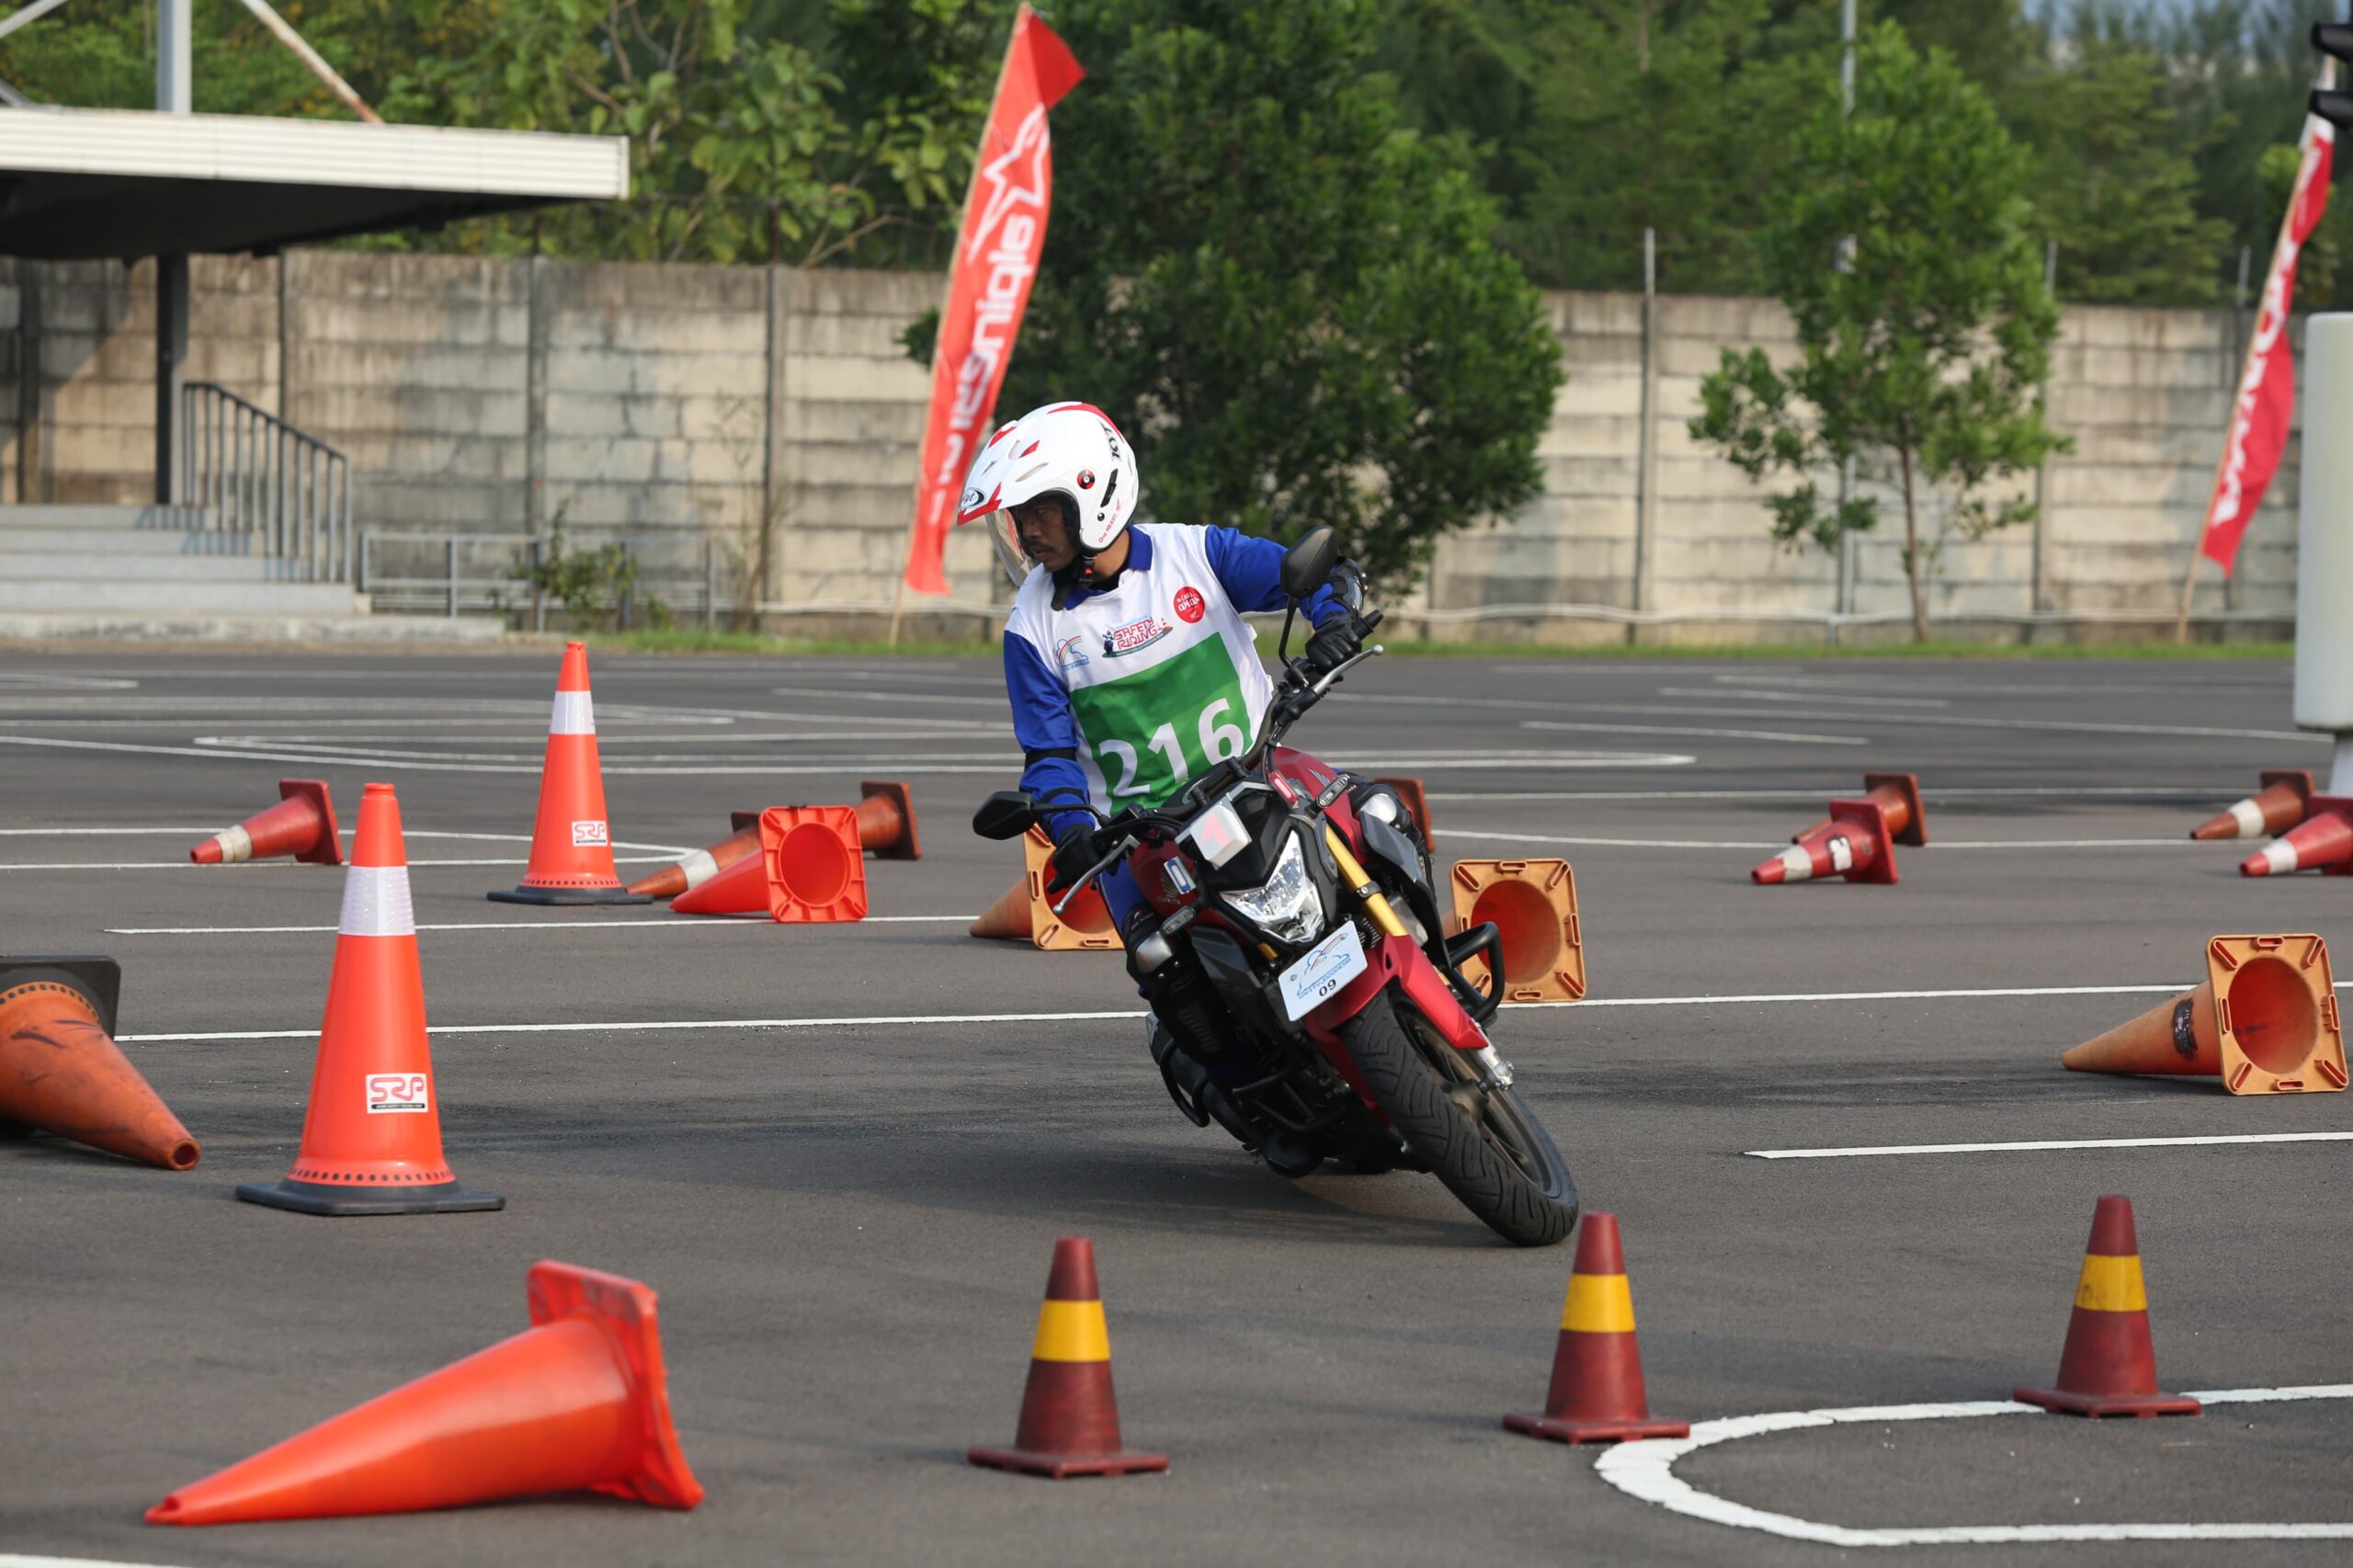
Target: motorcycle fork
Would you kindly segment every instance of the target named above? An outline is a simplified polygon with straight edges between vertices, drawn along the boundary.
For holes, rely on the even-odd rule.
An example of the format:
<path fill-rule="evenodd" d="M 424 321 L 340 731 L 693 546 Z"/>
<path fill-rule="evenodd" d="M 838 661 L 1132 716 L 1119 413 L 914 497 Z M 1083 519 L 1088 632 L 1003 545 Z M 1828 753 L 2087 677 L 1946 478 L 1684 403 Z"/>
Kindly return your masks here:
<path fill-rule="evenodd" d="M 1364 906 L 1378 926 L 1385 935 L 1401 937 L 1409 935 L 1383 893 L 1354 855 L 1345 840 L 1327 821 L 1323 825 L 1327 845 L 1350 892 Z"/>

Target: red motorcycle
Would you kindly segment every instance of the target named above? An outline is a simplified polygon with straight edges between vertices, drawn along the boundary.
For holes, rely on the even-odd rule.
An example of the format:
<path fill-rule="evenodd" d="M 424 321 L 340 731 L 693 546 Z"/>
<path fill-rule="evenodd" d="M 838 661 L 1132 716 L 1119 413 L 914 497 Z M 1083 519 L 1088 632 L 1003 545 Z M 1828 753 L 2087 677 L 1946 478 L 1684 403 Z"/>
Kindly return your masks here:
<path fill-rule="evenodd" d="M 1063 903 L 1124 858 L 1158 920 L 1133 919 L 1125 936 L 1131 971 L 1153 1008 L 1150 1051 L 1178 1108 L 1199 1127 L 1216 1121 L 1280 1176 L 1302 1177 L 1331 1161 L 1370 1173 L 1405 1168 L 1435 1174 L 1479 1220 L 1517 1245 L 1551 1245 L 1571 1233 L 1579 1205 L 1567 1166 L 1485 1033 L 1505 990 L 1500 932 L 1486 923 L 1446 939 L 1424 830 L 1394 791 L 1279 743 L 1353 666 L 1382 651 L 1374 644 L 1317 678 L 1302 660 L 1288 663 L 1255 745 L 1200 775 L 1159 808 L 1096 815 L 1095 860 Z M 1336 558 L 1330 529 L 1315 529 L 1286 556 L 1282 581 L 1293 608 L 1329 578 L 1353 610 L 1361 608 L 1362 574 Z M 973 818 L 981 836 L 1006 840 L 1026 832 L 1040 815 L 1025 791 L 993 794 Z M 1476 955 L 1489 977 L 1483 990 L 1465 979 L 1461 965 Z"/>

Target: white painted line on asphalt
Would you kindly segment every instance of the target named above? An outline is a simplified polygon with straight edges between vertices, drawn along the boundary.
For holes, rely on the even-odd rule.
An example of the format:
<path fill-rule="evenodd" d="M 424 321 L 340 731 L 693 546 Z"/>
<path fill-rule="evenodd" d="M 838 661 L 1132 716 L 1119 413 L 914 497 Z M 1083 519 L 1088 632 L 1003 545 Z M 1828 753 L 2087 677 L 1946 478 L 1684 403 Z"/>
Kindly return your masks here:
<path fill-rule="evenodd" d="M 2353 1131 L 2308 1132 L 1927 1144 L 1833 1147 L 1744 1151 L 1747 1156 L 1771 1160 L 1979 1153 L 2034 1152 L 2111 1148 L 2170 1147 L 2353 1141 Z"/>
<path fill-rule="evenodd" d="M 1670 697 L 1692 697 L 1721 699 L 1730 698 L 1768 701 L 1821 702 L 1831 699 L 1840 703 L 1866 706 L 1925 707 L 1949 708 L 1950 700 L 1941 698 L 1867 696 L 1841 690 L 1796 692 L 1744 687 L 1730 692 L 1719 687 L 1700 688 L 1665 687 L 1658 688 L 1657 695 Z"/>
<path fill-rule="evenodd" d="M 1448 838 L 1533 844 L 1620 847 L 1733 849 L 1776 849 L 1789 841 L 1722 841 L 1584 837 L 1453 829 L 1441 830 Z M 2160 838 L 1946 841 L 1933 841 L 1929 847 L 1935 850 L 2029 849 L 2131 847 L 2206 847 L 2185 836 Z"/>
<path fill-rule="evenodd" d="M 83 862 L 0 863 L 0 872 L 73 870 L 76 871 L 179 869 L 217 871 L 216 868 L 199 866 L 184 858 L 159 862 Z M 524 862 L 516 856 L 479 858 L 410 858 L 404 863 L 411 868 L 517 866 Z M 615 856 L 615 865 L 667 862 L 680 852 L 665 852 L 657 855 Z M 268 867 L 278 863 L 274 861 L 247 862 Z"/>
<path fill-rule="evenodd" d="M 1872 744 L 1869 737 L 1788 732 L 1554 721 L 1522 721 L 1520 728 L 1556 731 L 1665 735 L 1687 737 L 1745 739 L 1786 744 L 1859 746 Z"/>
<path fill-rule="evenodd" d="M 1857 781 L 1850 778 L 1811 789 L 1490 792 L 1481 791 L 1428 791 L 1431 801 L 1587 801 L 1674 800 L 1766 801 L 1794 800 L 1826 801 L 1827 798 L 1860 789 Z M 2217 796 L 2234 798 L 2233 791 L 2245 792 L 2244 780 L 2236 785 L 2198 786 L 2058 786 L 2006 788 L 1923 787 L 1923 798 L 1927 803 L 1965 799 L 2124 797 L 2200 801 Z"/>
<path fill-rule="evenodd" d="M 663 931 L 717 928 L 773 929 L 779 924 L 761 916 L 697 916 L 570 921 L 556 918 L 530 921 L 433 923 L 416 925 L 417 932 L 501 930 L 569 931 L 605 931 L 631 929 Z M 335 932 L 335 925 L 296 926 L 199 926 L 106 928 L 106 934 L 127 936 L 192 936 L 316 933 Z M 967 915 L 867 915 L 858 924 L 972 923 L 977 916 Z"/>
<path fill-rule="evenodd" d="M 1701 1490 L 1673 1473 L 1677 1461 L 1698 1449 L 1753 1437 L 1809 1428 L 2000 1415 L 2046 1415 L 2037 1407 L 2003 1400 L 1776 1412 L 1694 1423 L 1688 1437 L 1632 1442 L 1616 1446 L 1596 1460 L 1595 1473 L 1622 1493 L 1669 1511 L 1711 1523 L 1841 1548 L 2140 1540 L 2353 1540 L 2353 1522 L 2211 1523 L 2185 1522 L 1987 1525 L 1858 1528 L 1828 1524 L 1749 1506 Z M 2210 1404 L 2353 1398 L 2353 1384 L 2195 1391 L 2189 1395 Z"/>
<path fill-rule="evenodd" d="M 1904 727 L 1930 727 L 2163 737 L 2255 739 L 2289 744 L 2326 744 L 2329 737 L 2307 732 L 2057 720 L 1977 718 L 1887 711 L 1869 716 L 1872 722 Z M 1621 712 L 1655 717 L 1699 716 L 1746 719 L 1768 717 L 1855 722 L 1864 716 L 1836 710 L 1783 710 L 1773 711 L 1736 708 L 1677 708 L 1670 706 L 1575 703 L 1538 703 L 1515 699 L 1434 698 L 1428 699 L 1367 696 L 1358 700 L 1443 702 L 1450 706 L 1537 709 L 1553 711 Z"/>
<path fill-rule="evenodd" d="M 124 1562 L 111 1560 L 64 1558 L 0 1552 L 0 1568 L 165 1568 L 165 1565 Z"/>

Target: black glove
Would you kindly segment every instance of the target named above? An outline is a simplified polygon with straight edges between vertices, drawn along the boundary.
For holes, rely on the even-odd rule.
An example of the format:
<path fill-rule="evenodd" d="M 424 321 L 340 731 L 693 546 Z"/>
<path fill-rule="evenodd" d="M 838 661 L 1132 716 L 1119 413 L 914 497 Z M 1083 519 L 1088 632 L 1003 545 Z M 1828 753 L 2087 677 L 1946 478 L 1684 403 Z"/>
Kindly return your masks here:
<path fill-rule="evenodd" d="M 1310 670 L 1310 680 L 1320 678 L 1360 651 L 1366 626 L 1354 612 L 1344 610 L 1331 618 L 1316 630 L 1306 644 L 1305 659 Z"/>
<path fill-rule="evenodd" d="M 1095 830 L 1090 826 L 1083 824 L 1074 826 L 1060 838 L 1050 861 L 1046 887 L 1049 895 L 1056 897 L 1070 890 L 1101 856 L 1101 849 L 1097 846 Z"/>

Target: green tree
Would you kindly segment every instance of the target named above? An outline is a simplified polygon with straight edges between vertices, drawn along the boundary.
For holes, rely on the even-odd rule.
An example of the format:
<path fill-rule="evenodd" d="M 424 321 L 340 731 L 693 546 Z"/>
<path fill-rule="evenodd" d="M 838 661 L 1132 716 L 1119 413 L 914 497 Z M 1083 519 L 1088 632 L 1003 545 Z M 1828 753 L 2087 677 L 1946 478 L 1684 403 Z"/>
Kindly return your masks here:
<path fill-rule="evenodd" d="M 1055 397 L 1084 397 L 1110 412 L 1136 444 L 1152 515 L 1288 538 L 1324 522 L 1392 589 L 1412 581 L 1444 532 L 1510 512 L 1539 490 L 1538 439 L 1563 374 L 1539 295 L 1489 239 L 1497 215 L 1449 150 L 1400 128 L 1392 86 L 1369 69 L 1370 0 L 1272 6 L 1236 0 L 1064 0 L 1053 19 L 1090 75 L 1054 112 L 1055 199 L 1041 268 L 1001 407 L 1013 412 Z"/>
<path fill-rule="evenodd" d="M 1795 316 L 1800 359 L 1784 372 L 1761 350 L 1723 350 L 1720 369 L 1702 381 L 1702 414 L 1688 426 L 1694 438 L 1718 447 L 1754 482 L 1785 472 L 1798 482 L 1771 498 L 1777 539 L 1834 550 L 1845 535 L 1874 526 L 1880 502 L 1860 489 L 1842 506 L 1824 503 L 1814 475 L 1855 459 L 1867 480 L 1895 484 L 1901 502 L 1915 637 L 1928 637 L 1924 583 L 1948 529 L 1973 538 L 2033 517 L 2030 503 L 1980 495 L 1986 482 L 2031 469 L 2066 443 L 2046 426 L 2036 392 L 2046 378 L 2059 316 L 2029 226 L 2029 158 L 2007 138 L 1986 97 L 1939 51 L 1923 58 L 1893 23 L 1864 39 L 1852 117 L 1842 115 L 1836 84 L 1824 87 L 1815 114 L 1794 142 L 1769 201 L 1765 242 L 1771 288 Z M 1937 537 L 1924 540 L 1919 517 L 1928 491 L 1942 491 L 1951 504 Z M 1846 236 L 1854 239 L 1848 264 L 1833 265 Z"/>
<path fill-rule="evenodd" d="M 0 77 L 40 104 L 83 108 L 152 108 L 156 99 L 152 0 L 79 0 L 0 40 Z M 348 118 L 348 112 L 309 71 L 234 0 L 209 0 L 192 6 L 191 65 L 195 109 L 200 113 Z M 292 0 L 278 8 L 330 62 L 341 62 L 347 6 Z"/>

